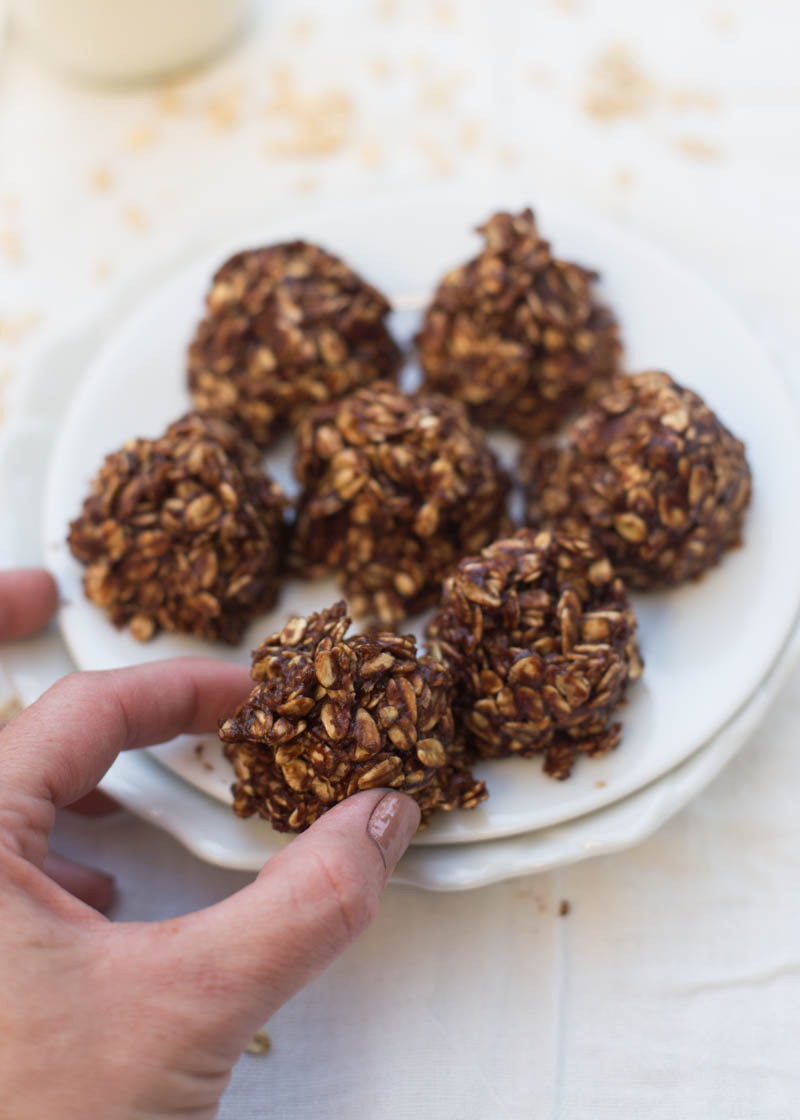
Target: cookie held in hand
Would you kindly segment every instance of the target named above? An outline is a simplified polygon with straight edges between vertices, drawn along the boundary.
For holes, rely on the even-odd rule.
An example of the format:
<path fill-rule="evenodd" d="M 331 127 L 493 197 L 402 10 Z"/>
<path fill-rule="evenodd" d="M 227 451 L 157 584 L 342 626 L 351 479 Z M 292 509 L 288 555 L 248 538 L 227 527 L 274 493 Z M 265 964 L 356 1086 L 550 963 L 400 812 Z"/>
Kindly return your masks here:
<path fill-rule="evenodd" d="M 472 808 L 487 796 L 484 784 L 473 778 L 460 752 L 454 750 L 450 674 L 428 656 L 417 654 L 414 637 L 384 633 L 345 636 L 350 625 L 343 602 L 320 613 L 291 619 L 281 632 L 268 637 L 255 652 L 252 673 L 255 684 L 249 698 L 221 725 L 219 733 L 235 772 L 234 811 L 243 818 L 258 813 L 280 831 L 302 831 L 336 803 L 361 790 L 386 787 L 406 793 L 418 801 L 424 825 L 436 809 Z"/>

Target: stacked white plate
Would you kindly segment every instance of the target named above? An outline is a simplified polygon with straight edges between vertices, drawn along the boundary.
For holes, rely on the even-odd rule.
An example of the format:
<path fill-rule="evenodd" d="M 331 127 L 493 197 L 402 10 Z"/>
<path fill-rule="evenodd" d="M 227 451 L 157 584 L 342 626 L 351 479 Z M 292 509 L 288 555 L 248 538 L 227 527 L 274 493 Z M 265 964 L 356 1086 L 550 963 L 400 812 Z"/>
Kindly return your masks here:
<path fill-rule="evenodd" d="M 704 396 L 726 424 L 745 441 L 755 481 L 744 543 L 701 581 L 672 591 L 634 596 L 646 671 L 622 713 L 625 732 L 619 749 L 601 760 L 580 759 L 570 780 L 558 783 L 544 776 L 537 760 L 498 760 L 476 768 L 489 785 L 490 799 L 474 811 L 443 814 L 418 838 L 398 869 L 396 880 L 437 889 L 458 889 L 540 870 L 632 844 L 652 831 L 708 782 L 758 725 L 792 659 L 800 607 L 800 521 L 785 514 L 800 486 L 799 425 L 793 402 L 760 345 L 714 293 L 661 252 L 611 227 L 545 206 L 536 215 L 559 255 L 592 266 L 602 273 L 600 292 L 622 321 L 628 369 L 662 368 Z M 291 615 L 326 607 L 338 597 L 333 581 L 287 583 L 277 608 L 254 622 L 238 649 L 164 633 L 145 645 L 114 629 L 81 592 L 81 569 L 65 545 L 66 532 L 104 455 L 134 436 L 154 436 L 190 407 L 184 376 L 185 348 L 200 314 L 212 271 L 234 250 L 296 237 L 311 239 L 338 253 L 400 305 L 393 326 L 400 339 L 410 341 L 426 298 L 440 275 L 479 248 L 471 227 L 498 208 L 520 209 L 529 199 L 495 187 L 433 193 L 249 223 L 177 267 L 173 258 L 148 274 L 146 297 L 141 284 L 121 295 L 114 307 L 47 342 L 20 385 L 0 450 L 6 563 L 46 563 L 58 577 L 64 598 L 59 633 L 1 651 L 6 670 L 25 701 L 31 700 L 59 673 L 73 667 L 97 669 L 192 652 L 248 663 L 250 649 Z M 286 841 L 261 820 L 239 821 L 229 809 L 231 772 L 213 735 L 198 752 L 196 736 L 118 758 L 103 786 L 129 808 L 169 830 L 202 858 L 227 866 L 256 869 Z M 292 491 L 290 441 L 265 458 L 270 473 Z M 494 441 L 500 455 L 512 466 L 515 448 L 509 438 Z"/>

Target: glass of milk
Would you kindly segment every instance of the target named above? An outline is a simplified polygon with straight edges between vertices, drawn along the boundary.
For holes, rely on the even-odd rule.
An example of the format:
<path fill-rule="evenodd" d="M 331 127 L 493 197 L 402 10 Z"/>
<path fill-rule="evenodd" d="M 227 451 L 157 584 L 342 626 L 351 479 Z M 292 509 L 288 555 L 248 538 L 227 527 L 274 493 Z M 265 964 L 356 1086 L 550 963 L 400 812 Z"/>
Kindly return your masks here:
<path fill-rule="evenodd" d="M 16 25 L 39 52 L 60 69 L 93 81 L 124 83 L 157 79 L 204 61 L 223 48 L 244 25 L 253 0 L 14 0 L 12 10 Z"/>

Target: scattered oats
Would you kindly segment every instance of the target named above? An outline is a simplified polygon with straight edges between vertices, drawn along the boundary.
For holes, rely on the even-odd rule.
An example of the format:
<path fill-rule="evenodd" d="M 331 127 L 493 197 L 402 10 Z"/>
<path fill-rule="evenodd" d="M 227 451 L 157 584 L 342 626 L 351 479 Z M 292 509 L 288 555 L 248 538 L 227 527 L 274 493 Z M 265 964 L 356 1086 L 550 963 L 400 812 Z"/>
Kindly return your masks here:
<path fill-rule="evenodd" d="M 454 4 L 443 1 L 435 4 L 434 4 L 432 13 L 434 22 L 438 25 L 444 27 L 451 27 L 456 21 L 456 10 Z"/>
<path fill-rule="evenodd" d="M 149 219 L 142 209 L 135 205 L 130 204 L 122 208 L 121 215 L 123 222 L 130 228 L 138 232 L 142 232 L 148 229 L 150 224 Z"/>
<path fill-rule="evenodd" d="M 428 164 L 429 171 L 437 178 L 443 178 L 451 176 L 454 171 L 454 164 L 452 158 L 443 149 L 441 142 L 427 136 L 417 138 L 415 145 Z"/>
<path fill-rule="evenodd" d="M 290 28 L 289 34 L 292 41 L 299 44 L 307 42 L 311 37 L 314 31 L 314 21 L 307 16 L 300 16 L 294 20 Z"/>
<path fill-rule="evenodd" d="M 700 137 L 687 135 L 677 139 L 676 148 L 682 155 L 694 160 L 711 162 L 720 160 L 722 155 L 721 150 L 714 144 Z"/>
<path fill-rule="evenodd" d="M 112 174 L 108 168 L 104 166 L 98 166 L 91 171 L 89 178 L 89 182 L 91 189 L 99 193 L 107 193 L 113 189 L 114 185 L 114 180 Z"/>
<path fill-rule="evenodd" d="M 384 56 L 376 56 L 368 61 L 368 67 L 371 74 L 376 78 L 380 80 L 386 80 L 392 75 L 393 69 L 392 63 Z"/>
<path fill-rule="evenodd" d="M 298 194 L 305 195 L 316 193 L 320 187 L 320 180 L 315 177 L 303 177 L 294 181 L 293 188 L 294 192 Z"/>
<path fill-rule="evenodd" d="M 710 20 L 712 28 L 720 32 L 729 32 L 735 27 L 735 21 L 732 12 L 726 9 L 718 9 L 711 13 Z"/>
<path fill-rule="evenodd" d="M 473 150 L 478 147 L 481 141 L 483 127 L 480 121 L 476 120 L 468 120 L 461 123 L 458 132 L 459 143 L 466 150 Z"/>
<path fill-rule="evenodd" d="M 155 100 L 156 107 L 159 113 L 163 115 L 177 115 L 183 108 L 184 104 L 182 92 L 178 86 L 172 85 L 167 85 L 157 92 Z"/>
<path fill-rule="evenodd" d="M 375 8 L 375 15 L 380 19 L 388 20 L 393 19 L 397 16 L 399 8 L 398 0 L 379 0 Z"/>
<path fill-rule="evenodd" d="M 275 69 L 270 76 L 271 94 L 266 106 L 266 110 L 268 114 L 276 113 L 280 114 L 290 110 L 296 97 L 295 90 L 296 83 L 293 73 L 284 67 Z"/>
<path fill-rule="evenodd" d="M 527 79 L 530 84 L 537 88 L 544 88 L 550 85 L 552 81 L 552 72 L 549 67 L 541 65 L 537 65 L 530 68 L 527 73 Z"/>
<path fill-rule="evenodd" d="M 259 1030 L 245 1048 L 245 1052 L 252 1055 L 260 1056 L 269 1052 L 271 1048 L 271 1039 L 267 1032 L 263 1030 Z"/>
<path fill-rule="evenodd" d="M 562 900 L 560 903 L 558 912 L 560 917 L 564 917 L 568 916 L 571 910 L 571 903 L 567 900 Z"/>
<path fill-rule="evenodd" d="M 42 323 L 42 316 L 37 312 L 25 312 L 20 314 L 7 316 L 0 316 L 0 342 L 10 345 L 15 345 Z"/>
<path fill-rule="evenodd" d="M 24 259 L 24 253 L 21 239 L 19 234 L 16 230 L 10 229 L 0 229 L 0 251 L 5 257 L 8 262 L 14 265 L 18 265 L 22 263 Z"/>
<path fill-rule="evenodd" d="M 385 165 L 386 157 L 383 147 L 377 142 L 373 140 L 369 140 L 364 142 L 359 149 L 358 154 L 359 162 L 364 166 L 370 169 L 376 169 Z"/>
<path fill-rule="evenodd" d="M 595 782 L 595 787 L 598 788 L 604 788 L 607 784 L 605 780 L 600 779 Z"/>
<path fill-rule="evenodd" d="M 243 94 L 241 88 L 237 88 L 217 93 L 211 97 L 206 105 L 205 111 L 210 124 L 215 128 L 221 131 L 231 130 L 239 123 L 241 112 L 242 98 Z"/>
<path fill-rule="evenodd" d="M 713 111 L 719 108 L 720 101 L 717 95 L 708 91 L 687 88 L 674 91 L 670 96 L 670 104 L 679 111 L 692 110 L 698 110 Z"/>
<path fill-rule="evenodd" d="M 503 166 L 513 166 L 519 162 L 520 155 L 518 150 L 511 145 L 506 144 L 500 146 L 497 150 L 497 162 Z"/>
<path fill-rule="evenodd" d="M 128 150 L 133 151 L 141 150 L 152 146 L 155 142 L 157 138 L 157 134 L 153 125 L 149 124 L 140 124 L 132 129 L 127 135 L 125 145 Z"/>
<path fill-rule="evenodd" d="M 582 6 L 579 0 L 554 0 L 554 5 L 556 8 L 565 12 L 573 13 L 577 13 L 582 10 Z"/>
<path fill-rule="evenodd" d="M 633 172 L 627 168 L 618 168 L 614 175 L 614 184 L 617 188 L 624 189 L 628 189 L 633 185 L 634 179 Z"/>
<path fill-rule="evenodd" d="M 333 88 L 310 94 L 298 90 L 292 74 L 284 69 L 272 74 L 272 96 L 267 106 L 268 113 L 283 127 L 284 135 L 268 143 L 266 149 L 270 155 L 294 157 L 311 157 L 329 154 L 340 149 L 350 139 L 355 119 L 355 105 L 350 95 L 343 89 Z"/>
<path fill-rule="evenodd" d="M 655 92 L 653 83 L 639 65 L 626 45 L 618 44 L 607 48 L 595 61 L 590 70 L 583 101 L 583 109 L 586 114 L 600 120 L 608 120 L 641 114 L 649 108 Z"/>
<path fill-rule="evenodd" d="M 4 196 L 0 202 L 3 210 L 9 215 L 14 215 L 20 210 L 20 201 L 18 196 L 9 194 Z"/>
<path fill-rule="evenodd" d="M 92 271 L 93 276 L 96 281 L 101 282 L 107 280 L 113 272 L 112 267 L 110 262 L 106 259 L 100 259 L 95 264 Z"/>
<path fill-rule="evenodd" d="M 419 101 L 424 108 L 435 110 L 449 109 L 464 80 L 462 75 L 456 74 L 436 78 L 429 82 L 420 90 Z"/>

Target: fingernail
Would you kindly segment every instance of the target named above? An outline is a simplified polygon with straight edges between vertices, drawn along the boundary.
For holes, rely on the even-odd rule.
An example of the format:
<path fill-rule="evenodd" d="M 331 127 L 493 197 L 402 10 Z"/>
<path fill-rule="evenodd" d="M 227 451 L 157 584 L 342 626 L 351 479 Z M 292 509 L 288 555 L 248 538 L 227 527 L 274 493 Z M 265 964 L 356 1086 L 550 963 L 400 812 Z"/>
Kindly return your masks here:
<path fill-rule="evenodd" d="M 371 813 L 367 826 L 367 833 L 378 847 L 386 869 L 390 873 L 406 850 L 419 825 L 420 811 L 417 803 L 405 795 L 393 792 L 389 792 L 380 800 Z"/>

